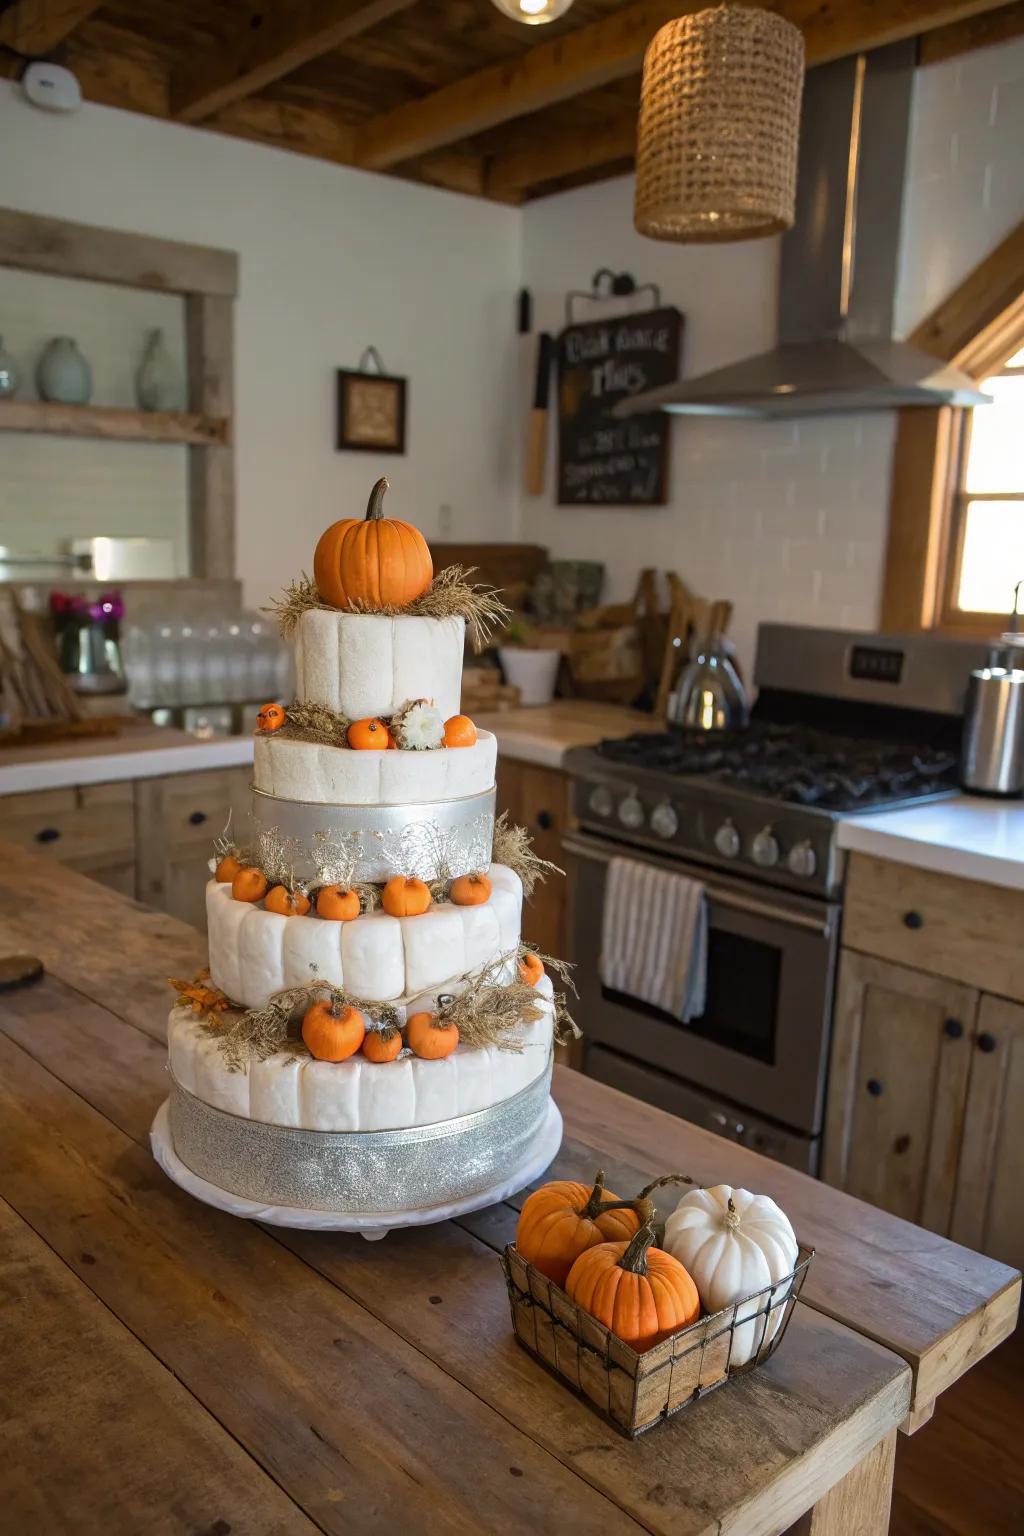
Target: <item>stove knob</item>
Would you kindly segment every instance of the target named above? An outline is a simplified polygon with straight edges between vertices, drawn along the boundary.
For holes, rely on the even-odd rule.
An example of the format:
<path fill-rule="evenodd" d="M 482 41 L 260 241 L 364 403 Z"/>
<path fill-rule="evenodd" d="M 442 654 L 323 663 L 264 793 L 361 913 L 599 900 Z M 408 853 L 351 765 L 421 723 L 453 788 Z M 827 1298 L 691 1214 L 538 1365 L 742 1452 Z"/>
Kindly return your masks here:
<path fill-rule="evenodd" d="M 755 837 L 751 845 L 751 854 L 755 863 L 762 867 L 769 868 L 774 866 L 779 862 L 780 850 L 778 842 L 771 828 L 766 826 Z"/>
<path fill-rule="evenodd" d="M 668 839 L 673 837 L 678 830 L 679 824 L 678 814 L 667 800 L 659 803 L 654 809 L 651 815 L 651 828 L 658 836 Z"/>
<path fill-rule="evenodd" d="M 789 870 L 794 875 L 805 878 L 811 878 L 817 871 L 817 857 L 811 842 L 805 839 L 792 847 L 788 855 L 787 862 Z"/>
<path fill-rule="evenodd" d="M 631 830 L 639 829 L 644 823 L 644 810 L 641 800 L 633 793 L 631 793 L 619 803 L 617 812 L 618 818 L 622 825 Z"/>
<path fill-rule="evenodd" d="M 716 831 L 714 835 L 714 843 L 717 850 L 723 857 L 734 858 L 739 855 L 741 847 L 741 841 L 739 833 L 731 821 L 727 819 Z"/>
<path fill-rule="evenodd" d="M 611 816 L 614 806 L 612 792 L 606 784 L 599 784 L 591 790 L 588 801 L 589 808 L 595 813 L 603 817 Z"/>

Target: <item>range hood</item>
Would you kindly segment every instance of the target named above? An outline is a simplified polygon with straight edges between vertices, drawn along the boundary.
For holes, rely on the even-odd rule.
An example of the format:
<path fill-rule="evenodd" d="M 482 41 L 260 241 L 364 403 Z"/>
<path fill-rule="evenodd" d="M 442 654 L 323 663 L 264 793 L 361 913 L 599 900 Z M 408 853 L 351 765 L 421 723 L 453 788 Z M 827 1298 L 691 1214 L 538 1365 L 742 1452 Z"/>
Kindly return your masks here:
<path fill-rule="evenodd" d="M 977 405 L 989 400 L 964 373 L 892 337 L 907 147 L 916 46 L 913 40 L 812 69 L 805 78 L 795 225 L 782 240 L 779 295 L 779 344 L 773 349 L 720 369 L 623 399 L 613 412 L 628 417 L 657 409 L 684 414 L 790 419 L 809 415 L 863 412 L 904 406 Z"/>

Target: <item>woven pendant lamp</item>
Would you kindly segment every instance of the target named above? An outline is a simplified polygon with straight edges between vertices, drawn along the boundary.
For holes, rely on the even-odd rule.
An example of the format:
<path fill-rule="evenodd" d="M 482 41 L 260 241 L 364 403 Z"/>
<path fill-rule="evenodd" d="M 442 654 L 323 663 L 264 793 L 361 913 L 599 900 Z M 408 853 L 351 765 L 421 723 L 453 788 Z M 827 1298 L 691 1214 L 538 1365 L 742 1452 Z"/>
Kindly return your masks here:
<path fill-rule="evenodd" d="M 804 43 L 801 31 L 782 17 L 752 6 L 723 4 L 672 20 L 655 34 L 645 54 L 638 134 L 634 223 L 639 232 L 652 238 L 683 243 L 753 239 L 784 230 L 793 225 L 801 99 L 804 73 Z"/>

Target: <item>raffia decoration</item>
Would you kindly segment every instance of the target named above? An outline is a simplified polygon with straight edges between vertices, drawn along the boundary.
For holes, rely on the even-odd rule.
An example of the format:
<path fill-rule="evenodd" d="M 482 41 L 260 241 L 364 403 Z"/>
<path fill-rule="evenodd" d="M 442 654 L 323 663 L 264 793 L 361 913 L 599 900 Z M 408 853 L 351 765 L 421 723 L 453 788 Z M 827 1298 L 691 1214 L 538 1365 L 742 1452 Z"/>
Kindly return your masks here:
<path fill-rule="evenodd" d="M 347 748 L 347 731 L 352 722 L 345 716 L 320 705 L 294 703 L 286 709 L 286 723 L 277 734 L 289 739 Z"/>
<path fill-rule="evenodd" d="M 379 614 L 390 617 L 409 616 L 438 618 L 463 617 L 471 642 L 476 651 L 482 650 L 496 629 L 504 627 L 511 617 L 511 611 L 493 588 L 470 582 L 475 569 L 452 565 L 435 574 L 430 587 L 422 595 L 403 607 L 385 604 L 376 606 L 353 604 L 346 612 Z M 275 613 L 282 636 L 289 638 L 294 632 L 303 613 L 312 610 L 339 611 L 322 599 L 314 581 L 304 573 L 299 579 L 291 583 L 266 611 Z"/>
<path fill-rule="evenodd" d="M 661 240 L 681 242 L 734 241 L 765 236 L 793 225 L 801 100 L 804 71 L 804 42 L 801 30 L 782 17 L 754 7 L 725 4 L 675 19 L 657 31 L 645 55 L 638 134 L 634 221 L 639 233 Z"/>
<path fill-rule="evenodd" d="M 492 844 L 492 860 L 511 869 L 520 879 L 526 900 L 531 897 L 537 884 L 543 882 L 549 874 L 564 875 L 564 871 L 551 861 L 543 859 L 533 851 L 532 839 L 526 828 L 510 823 L 508 811 L 502 811 L 495 822 Z"/>

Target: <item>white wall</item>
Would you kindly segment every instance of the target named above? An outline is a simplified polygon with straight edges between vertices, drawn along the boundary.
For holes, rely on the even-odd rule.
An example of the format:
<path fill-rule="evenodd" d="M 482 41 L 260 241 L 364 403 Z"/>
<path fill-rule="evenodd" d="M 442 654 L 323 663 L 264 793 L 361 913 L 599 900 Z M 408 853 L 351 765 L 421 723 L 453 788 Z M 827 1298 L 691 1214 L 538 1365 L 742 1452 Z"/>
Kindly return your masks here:
<path fill-rule="evenodd" d="M 249 602 L 261 603 L 311 560 L 315 540 L 330 520 L 362 511 L 371 479 L 386 471 L 392 481 L 389 510 L 410 515 L 430 538 L 440 535 L 440 505 L 451 506 L 451 537 L 513 538 L 518 479 L 515 382 L 509 371 L 520 260 L 520 215 L 514 209 L 358 172 L 232 139 L 91 105 L 67 120 L 29 108 L 13 85 L 0 82 L 0 206 L 236 250 L 241 257 L 241 290 L 237 307 L 238 564 Z M 376 344 L 390 370 L 410 377 L 409 452 L 403 457 L 333 451 L 334 368 L 354 364 L 367 343 Z M 0 495 L 11 505 L 4 484 L 18 438 L 0 438 Z M 120 446 L 101 473 L 134 475 Z M 0 333 L 11 331 L 0 293 Z M 153 485 L 166 490 L 153 457 Z M 77 491 L 64 480 L 69 502 Z"/>
<path fill-rule="evenodd" d="M 770 619 L 871 628 L 878 620 L 895 423 L 890 413 L 780 424 L 677 418 L 672 429 L 671 504 L 662 510 L 556 507 L 551 465 L 545 497 L 523 500 L 523 533 L 562 555 L 587 555 L 607 562 L 609 597 L 629 596 L 641 566 L 673 567 L 700 593 L 731 598 L 737 606 L 732 631 L 749 665 L 757 622 Z M 1024 39 L 918 71 L 916 75 L 897 318 L 903 335 L 1024 215 Z M 566 288 L 587 288 L 597 267 L 626 268 L 641 281 L 655 281 L 686 316 L 682 371 L 690 376 L 765 349 L 774 342 L 778 241 L 716 247 L 665 245 L 640 238 L 632 228 L 632 178 L 623 178 L 529 204 L 524 211 L 524 280 L 536 295 L 539 323 L 558 330 Z"/>

